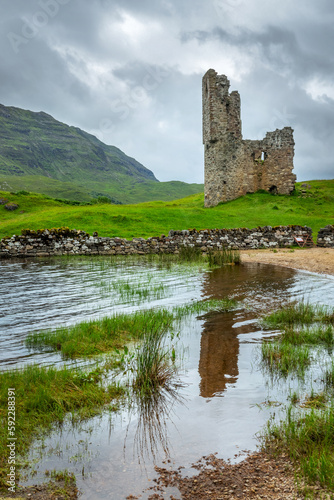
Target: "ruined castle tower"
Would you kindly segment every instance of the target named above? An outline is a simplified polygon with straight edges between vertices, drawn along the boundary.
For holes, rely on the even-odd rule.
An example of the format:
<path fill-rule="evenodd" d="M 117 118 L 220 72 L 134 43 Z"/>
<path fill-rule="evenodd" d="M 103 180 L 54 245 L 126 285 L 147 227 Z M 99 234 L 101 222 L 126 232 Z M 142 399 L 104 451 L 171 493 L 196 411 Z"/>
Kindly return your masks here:
<path fill-rule="evenodd" d="M 260 189 L 280 194 L 290 194 L 294 189 L 296 177 L 292 172 L 293 168 L 294 147 L 293 130 L 289 127 L 267 133 L 263 140 L 243 140 L 240 113 L 240 94 L 236 91 L 229 93 L 230 82 L 225 75 L 218 75 L 215 70 L 209 69 L 203 78 L 203 141 L 205 149 L 205 207 L 215 206 L 220 202 L 229 201 L 246 194 L 255 192 Z"/>

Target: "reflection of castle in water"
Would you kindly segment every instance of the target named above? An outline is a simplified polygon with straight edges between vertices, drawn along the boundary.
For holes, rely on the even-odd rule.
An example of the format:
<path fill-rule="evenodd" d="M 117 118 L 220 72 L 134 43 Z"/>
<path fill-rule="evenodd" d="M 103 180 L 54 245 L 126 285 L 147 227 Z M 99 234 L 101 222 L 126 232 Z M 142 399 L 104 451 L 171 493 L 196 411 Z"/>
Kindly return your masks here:
<path fill-rule="evenodd" d="M 235 321 L 233 312 L 222 314 L 216 314 L 207 319 L 205 323 L 201 339 L 201 348 L 199 366 L 199 372 L 201 377 L 200 390 L 201 397 L 211 397 L 225 390 L 226 384 L 236 382 L 238 375 L 238 365 L 239 343 L 236 333 L 232 328 Z"/>
<path fill-rule="evenodd" d="M 258 325 L 246 321 L 255 318 L 256 313 L 245 310 L 239 309 L 225 313 L 210 313 L 203 316 L 204 322 L 202 328 L 199 365 L 200 383 L 200 396 L 207 398 L 222 395 L 228 385 L 236 383 L 239 375 L 238 362 L 240 346 L 240 335 L 258 330 Z M 173 422 L 174 408 L 187 403 L 180 390 L 182 385 L 176 376 L 169 385 L 154 392 L 146 398 L 139 393 L 133 392 L 131 397 L 133 414 L 137 419 L 137 426 L 134 438 L 134 450 L 140 462 L 144 464 L 151 457 L 155 460 L 161 451 L 169 457 L 169 442 L 168 427 Z M 247 265 L 227 267 L 215 270 L 207 274 L 203 287 L 203 296 L 210 298 L 220 298 L 231 296 L 241 301 L 246 298 L 259 302 L 258 297 L 267 297 L 272 304 L 276 294 L 280 299 L 294 279 L 295 271 L 288 269 L 279 269 L 273 266 Z"/>
<path fill-rule="evenodd" d="M 256 316 L 253 312 L 239 310 L 226 313 L 217 313 L 206 316 L 201 338 L 201 347 L 199 365 L 199 373 L 201 378 L 200 387 L 200 396 L 205 397 L 211 397 L 219 395 L 226 389 L 226 385 L 236 383 L 238 377 L 239 335 L 245 333 L 258 330 L 257 326 L 253 323 L 236 326 L 236 322 L 243 322 Z M 256 307 L 257 297 L 261 297 L 261 306 L 267 301 L 272 306 L 278 296 L 281 302 L 282 293 L 290 287 L 296 273 L 290 269 L 284 269 L 273 266 L 263 265 L 238 266 L 221 268 L 207 274 L 203 289 L 203 295 L 212 298 L 220 298 L 232 296 L 238 300 L 243 300 L 247 298 L 250 302 L 254 301 Z"/>

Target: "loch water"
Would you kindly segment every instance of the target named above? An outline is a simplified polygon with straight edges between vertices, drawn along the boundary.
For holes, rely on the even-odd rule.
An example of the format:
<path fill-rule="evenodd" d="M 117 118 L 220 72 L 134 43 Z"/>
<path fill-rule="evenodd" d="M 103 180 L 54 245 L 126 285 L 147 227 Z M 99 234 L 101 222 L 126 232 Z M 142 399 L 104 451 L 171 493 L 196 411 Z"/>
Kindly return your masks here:
<path fill-rule="evenodd" d="M 0 368 L 6 370 L 32 363 L 50 365 L 68 363 L 57 353 L 27 349 L 24 340 L 29 333 L 124 311 L 130 312 L 142 308 L 174 306 L 208 298 L 233 297 L 241 306 L 232 312 L 186 317 L 179 325 L 178 351 L 181 355 L 179 378 L 182 383 L 175 398 L 166 397 L 156 407 L 152 406 L 149 423 L 139 409 L 124 408 L 117 413 L 106 412 L 76 426 L 66 421 L 61 429 L 54 429 L 47 438 L 34 444 L 29 459 L 34 476 L 26 478 L 26 485 L 45 480 L 44 470 L 65 469 L 75 473 L 84 500 L 124 499 L 131 494 L 148 498 L 155 475 L 154 465 L 177 468 L 182 465 L 184 474 L 194 474 L 191 465 L 205 455 L 216 452 L 224 459 L 241 460 L 244 453 L 255 450 L 258 444 L 258 435 L 269 419 L 277 419 L 284 413 L 290 393 L 297 387 L 303 392 L 303 382 L 291 379 L 273 380 L 262 370 L 259 361 L 260 346 L 263 340 L 280 332 L 261 329 L 259 315 L 290 300 L 302 300 L 334 306 L 334 278 L 270 265 L 246 264 L 207 271 L 194 266 L 180 265 L 165 266 L 149 259 L 62 258 L 45 261 L 0 261 L 0 271 L 2 287 L 2 306 L 0 312 Z M 315 361 L 311 368 L 314 389 L 321 381 L 321 368 Z M 165 499 L 176 493 L 173 488 L 166 488 Z M 75 364 L 85 364 L 86 360 L 77 360 Z"/>

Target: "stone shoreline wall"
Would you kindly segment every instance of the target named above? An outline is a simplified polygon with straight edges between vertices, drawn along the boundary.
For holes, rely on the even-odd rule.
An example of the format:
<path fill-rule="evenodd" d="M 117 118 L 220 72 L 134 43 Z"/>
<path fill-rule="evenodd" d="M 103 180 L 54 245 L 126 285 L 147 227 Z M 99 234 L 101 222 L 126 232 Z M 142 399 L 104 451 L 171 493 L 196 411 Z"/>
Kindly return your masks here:
<path fill-rule="evenodd" d="M 334 225 L 328 225 L 324 228 L 319 230 L 317 238 L 317 246 L 321 247 L 334 248 Z"/>
<path fill-rule="evenodd" d="M 200 248 L 203 253 L 224 248 L 243 249 L 272 248 L 280 248 L 289 247 L 295 244 L 294 237 L 312 237 L 312 230 L 308 226 L 280 226 L 274 227 L 268 226 L 251 229 L 244 228 L 234 229 L 223 229 L 170 231 L 168 236 L 152 237 L 147 239 L 137 238 L 130 240 L 119 238 L 98 237 L 97 233 L 90 235 L 82 231 L 70 230 L 66 228 L 35 231 L 24 230 L 22 235 L 4 239 L 0 241 L 0 258 L 29 257 L 45 257 L 63 255 L 112 255 L 172 253 L 177 254 L 182 246 L 195 246 Z M 334 237 L 331 244 L 334 246 Z"/>

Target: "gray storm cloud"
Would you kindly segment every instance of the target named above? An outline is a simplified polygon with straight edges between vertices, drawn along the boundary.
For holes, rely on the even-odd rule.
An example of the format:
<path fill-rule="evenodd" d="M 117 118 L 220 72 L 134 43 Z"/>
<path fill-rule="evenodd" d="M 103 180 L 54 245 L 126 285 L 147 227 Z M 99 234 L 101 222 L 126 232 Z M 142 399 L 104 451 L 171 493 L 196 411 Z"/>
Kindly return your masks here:
<path fill-rule="evenodd" d="M 211 66 L 231 79 L 231 89 L 239 90 L 242 101 L 243 134 L 247 138 L 258 138 L 267 131 L 289 125 L 295 129 L 296 150 L 295 171 L 299 180 L 334 177 L 332 145 L 334 141 L 333 28 L 334 8 L 332 2 L 325 0 L 314 2 L 309 0 L 297 5 L 286 0 L 267 2 L 256 0 L 158 0 L 121 0 L 15 0 L 0 3 L 1 34 L 0 77 L 0 103 L 49 113 L 59 120 L 97 135 L 103 141 L 117 146 L 152 170 L 159 180 L 203 181 L 203 153 L 201 131 L 201 77 Z"/>

